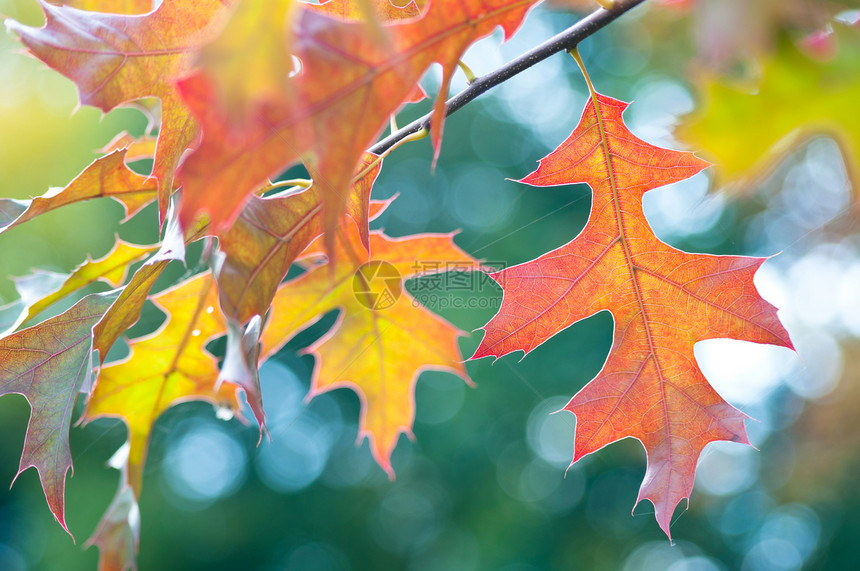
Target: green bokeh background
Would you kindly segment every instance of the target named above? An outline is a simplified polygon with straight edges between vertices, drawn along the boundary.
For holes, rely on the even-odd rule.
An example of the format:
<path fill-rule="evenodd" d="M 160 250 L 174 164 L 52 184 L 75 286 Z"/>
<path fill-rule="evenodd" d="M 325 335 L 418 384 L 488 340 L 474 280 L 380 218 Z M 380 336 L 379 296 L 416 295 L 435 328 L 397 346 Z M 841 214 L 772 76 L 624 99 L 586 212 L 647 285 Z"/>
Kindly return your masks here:
<path fill-rule="evenodd" d="M 216 419 L 211 406 L 199 403 L 180 404 L 160 418 L 153 435 L 141 501 L 141 569 L 386 569 L 526 571 L 536 569 L 847 569 L 860 567 L 860 497 L 852 480 L 860 461 L 854 434 L 857 415 L 857 338 L 820 326 L 820 332 L 837 344 L 840 365 L 835 388 L 813 398 L 788 381 L 775 383 L 749 411 L 763 422 L 750 426 L 756 457 L 726 455 L 730 467 L 746 475 L 741 484 L 695 488 L 689 510 L 679 507 L 673 529 L 676 544 L 672 547 L 655 523 L 647 501 L 631 513 L 645 466 L 644 451 L 634 439 L 614 444 L 564 472 L 572 452 L 574 417 L 566 413 L 550 416 L 601 369 L 612 338 L 612 317 L 604 312 L 566 329 L 521 361 L 517 355 L 466 363 L 476 389 L 447 373 L 423 373 L 416 386 L 415 442 L 402 438 L 392 458 L 397 477 L 392 483 L 370 459 L 367 443 L 355 446 L 360 401 L 352 391 L 337 390 L 302 406 L 314 359 L 296 354 L 331 324 L 331 316 L 295 339 L 262 371 L 264 398 L 273 426 L 273 442 L 256 448 L 256 428 Z M 439 166 L 432 170 L 430 142 L 408 144 L 387 158 L 373 196 L 401 195 L 375 224 L 394 237 L 424 231 L 447 232 L 461 227 L 456 244 L 491 265 L 525 262 L 570 240 L 585 225 L 591 193 L 584 185 L 537 190 L 508 180 L 522 178 L 575 126 L 585 99 L 584 85 L 572 59 L 560 55 L 464 108 L 447 122 Z M 122 130 L 142 134 L 147 124 L 139 112 L 123 108 L 102 116 L 92 108 L 77 109 L 73 84 L 16 52 L 14 39 L 0 35 L 0 196 L 23 199 L 67 183 L 98 155 L 93 152 Z M 75 471 L 67 485 L 67 519 L 75 544 L 52 519 L 33 469 L 21 474 L 11 490 L 0 492 L 0 569 L 95 569 L 97 549 L 80 549 L 114 494 L 119 474 L 104 465 L 126 437 L 122 423 L 103 420 L 71 430 Z M 785 268 L 814 249 L 837 243 L 854 264 L 857 258 L 856 220 L 841 206 L 826 223 L 837 228 L 822 232 L 791 226 L 772 213 L 786 183 L 813 153 L 801 148 L 754 195 L 734 200 L 719 198 L 716 214 L 701 226 L 686 226 L 683 211 L 660 237 L 690 252 L 772 255 L 781 249 Z M 634 102 L 632 123 L 659 140 L 693 101 L 677 55 L 640 15 L 633 15 L 590 38 L 581 49 L 598 90 Z M 121 207 L 105 200 L 64 208 L 0 236 L 0 302 L 17 297 L 10 276 L 24 275 L 38 267 L 67 273 L 88 256 L 99 257 L 111 249 L 115 234 L 140 244 L 157 241 L 153 209 L 120 226 Z M 470 288 L 437 298 L 434 309 L 466 332 L 480 327 L 493 315 L 502 297 L 497 286 L 473 276 Z M 23 397 L 0 398 L 0 483 L 13 481 L 30 410 Z M 504 52 L 507 59 L 575 21 L 571 14 L 543 12 L 531 16 L 521 39 Z M 233 485 L 211 495 L 188 488 L 207 466 L 232 474 Z M 529 111 L 513 116 L 510 105 L 548 105 L 549 96 L 560 98 L 552 120 L 528 121 Z M 33 24 L 40 22 L 36 3 L 18 0 L 0 3 L 6 15 Z M 489 47 L 464 58 L 480 74 L 494 68 Z M 150 306 L 130 337 L 155 330 L 163 316 Z M 273 484 L 272 465 L 295 471 L 290 485 Z M 325 466 L 305 487 L 287 490 L 315 469 L 301 462 Z M 162 288 L 188 272 L 177 264 L 158 285 Z M 769 225 L 780 224 L 782 240 L 759 238 Z M 403 111 L 403 123 L 427 111 L 427 103 Z M 479 332 L 461 341 L 464 357 L 475 349 Z M 199 267 L 199 248 L 189 249 L 190 268 Z M 693 205 L 688 221 L 701 220 L 702 207 Z M 472 309 L 442 308 L 456 298 Z M 703 188 L 706 174 L 686 190 Z M 411 282 L 407 289 L 420 294 L 420 283 Z"/>

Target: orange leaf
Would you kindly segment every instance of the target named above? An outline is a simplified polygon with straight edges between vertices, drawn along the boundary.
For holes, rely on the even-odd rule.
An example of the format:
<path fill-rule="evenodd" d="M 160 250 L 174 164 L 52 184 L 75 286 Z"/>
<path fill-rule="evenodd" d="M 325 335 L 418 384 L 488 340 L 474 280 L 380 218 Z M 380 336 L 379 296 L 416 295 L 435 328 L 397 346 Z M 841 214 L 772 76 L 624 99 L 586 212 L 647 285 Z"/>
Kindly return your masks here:
<path fill-rule="evenodd" d="M 6 199 L 0 200 L 0 233 L 10 229 L 45 213 L 67 205 L 96 198 L 107 197 L 114 198 L 122 204 L 126 212 L 127 220 L 155 198 L 156 192 L 155 181 L 137 174 L 129 169 L 125 164 L 127 150 L 119 149 L 96 160 L 63 189 L 53 189 L 29 202 Z"/>
<path fill-rule="evenodd" d="M 182 154 L 197 136 L 198 127 L 178 96 L 174 81 L 189 71 L 196 51 L 221 24 L 220 16 L 226 13 L 225 2 L 214 0 L 163 0 L 157 10 L 144 15 L 110 14 L 88 11 L 41 2 L 46 18 L 46 26 L 36 29 L 10 20 L 6 22 L 32 54 L 73 81 L 78 86 L 81 103 L 94 106 L 106 112 L 120 105 L 146 97 L 158 97 L 161 101 L 161 124 L 153 171 L 158 183 L 159 212 L 163 220 L 166 214 L 168 198 L 173 186 L 174 172 Z"/>
<path fill-rule="evenodd" d="M 128 466 L 128 479 L 136 495 L 140 493 L 144 461 L 153 425 L 162 412 L 173 405 L 190 400 L 206 400 L 238 410 L 235 385 L 225 383 L 216 389 L 218 374 L 217 360 L 205 350 L 206 342 L 226 332 L 224 320 L 217 306 L 217 294 L 212 274 L 204 273 L 150 298 L 169 318 L 155 333 L 130 342 L 131 355 L 124 361 L 106 366 L 100 372 L 85 413 L 86 422 L 101 417 L 119 417 L 128 425 L 130 448 Z"/>
<path fill-rule="evenodd" d="M 538 187 L 586 182 L 594 192 L 591 218 L 575 240 L 532 261 L 492 274 L 504 289 L 504 301 L 497 315 L 484 327 L 486 334 L 473 358 L 501 356 L 519 349 L 527 353 L 569 325 L 605 309 L 615 317 L 614 342 L 600 374 L 573 397 L 565 408 L 577 416 L 574 461 L 626 436 L 639 439 L 647 450 L 648 466 L 637 502 L 647 498 L 655 505 L 657 521 L 667 535 L 675 506 L 691 492 L 698 455 L 710 441 L 725 440 L 748 443 L 744 422 L 746 416 L 723 400 L 708 383 L 695 361 L 693 345 L 707 338 L 729 338 L 792 347 L 789 336 L 777 318 L 776 309 L 757 294 L 752 276 L 765 259 L 684 253 L 665 244 L 652 233 L 642 210 L 642 196 L 648 190 L 690 177 L 709 165 L 694 155 L 655 147 L 635 137 L 623 123 L 622 114 L 627 104 L 593 92 L 576 129 L 554 152 L 540 161 L 539 169 L 521 181 Z"/>
<path fill-rule="evenodd" d="M 426 234 L 395 239 L 378 232 L 370 233 L 370 256 L 364 251 L 357 230 L 347 223 L 344 234 L 336 245 L 337 264 L 318 266 L 280 287 L 273 302 L 270 318 L 261 338 L 263 359 L 271 357 L 294 335 L 319 319 L 326 312 L 339 307 L 342 313 L 330 332 L 307 349 L 318 358 L 312 381 L 310 396 L 346 385 L 359 393 L 362 403 L 358 438 L 369 437 L 372 454 L 381 467 L 393 478 L 390 458 L 401 432 L 410 436 L 415 414 L 414 387 L 420 372 L 429 369 L 451 371 L 470 383 L 461 359 L 456 339 L 464 333 L 421 306 L 402 288 L 402 279 L 416 276 L 421 267 L 443 267 L 446 261 L 473 262 L 472 258 L 455 246 L 451 234 L 437 235 Z M 311 249 L 320 250 L 316 243 Z"/>
<path fill-rule="evenodd" d="M 294 54 L 301 62 L 301 73 L 283 80 L 277 99 L 245 101 L 250 119 L 237 124 L 234 109 L 228 108 L 217 75 L 205 67 L 178 83 L 184 99 L 204 126 L 203 142 L 183 164 L 179 176 L 183 186 L 182 223 L 186 226 L 204 211 L 209 214 L 215 232 L 223 232 L 238 213 L 246 197 L 269 178 L 275 176 L 292 163 L 304 162 L 322 191 L 324 226 L 327 235 L 336 227 L 345 208 L 351 178 L 363 154 L 387 124 L 388 118 L 405 100 L 415 98 L 415 84 L 433 62 L 442 63 L 443 79 L 431 130 L 437 153 L 442 133 L 444 97 L 460 57 L 472 42 L 491 33 L 498 25 L 503 27 L 507 38 L 514 32 L 535 0 L 440 0 L 432 2 L 422 18 L 381 27 L 378 23 L 337 21 L 306 6 L 297 7 L 289 28 L 281 21 L 270 20 L 265 24 L 276 27 L 283 36 L 284 53 Z"/>

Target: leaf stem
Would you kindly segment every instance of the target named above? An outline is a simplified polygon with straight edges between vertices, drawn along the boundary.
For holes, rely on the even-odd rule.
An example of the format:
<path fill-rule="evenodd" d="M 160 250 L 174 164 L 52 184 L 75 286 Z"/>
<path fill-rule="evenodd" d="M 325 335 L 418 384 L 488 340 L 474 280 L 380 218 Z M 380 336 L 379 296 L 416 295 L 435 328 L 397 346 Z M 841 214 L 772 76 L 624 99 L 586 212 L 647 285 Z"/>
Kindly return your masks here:
<path fill-rule="evenodd" d="M 587 84 L 591 97 L 594 98 L 595 94 L 595 89 L 582 59 L 580 55 L 576 46 L 568 50 L 567 50 L 576 62 Z"/>
<path fill-rule="evenodd" d="M 458 65 L 463 72 L 466 78 L 468 84 L 472 84 L 476 80 L 476 76 L 469 66 L 462 60 L 458 60 Z"/>
<path fill-rule="evenodd" d="M 307 188 L 311 186 L 312 182 L 310 179 L 290 179 L 286 180 L 278 181 L 267 186 L 264 190 L 264 192 L 269 192 L 277 189 L 291 187 Z"/>
<path fill-rule="evenodd" d="M 422 128 L 416 132 L 407 135 L 394 143 L 389 147 L 380 153 L 378 157 L 371 162 L 353 177 L 353 182 L 356 182 L 362 178 L 379 163 L 391 152 L 400 146 L 404 144 L 426 138 L 429 134 L 429 129 Z"/>
<path fill-rule="evenodd" d="M 466 88 L 446 102 L 444 113 L 447 116 L 457 111 L 478 96 L 538 63 L 559 52 L 569 50 L 631 9 L 645 1 L 643 0 L 616 0 L 612 9 L 599 8 L 569 28 L 508 63 L 485 75 L 478 77 Z M 429 129 L 432 112 L 403 127 L 377 143 L 368 150 L 376 154 L 381 154 L 406 137 L 423 129 Z"/>

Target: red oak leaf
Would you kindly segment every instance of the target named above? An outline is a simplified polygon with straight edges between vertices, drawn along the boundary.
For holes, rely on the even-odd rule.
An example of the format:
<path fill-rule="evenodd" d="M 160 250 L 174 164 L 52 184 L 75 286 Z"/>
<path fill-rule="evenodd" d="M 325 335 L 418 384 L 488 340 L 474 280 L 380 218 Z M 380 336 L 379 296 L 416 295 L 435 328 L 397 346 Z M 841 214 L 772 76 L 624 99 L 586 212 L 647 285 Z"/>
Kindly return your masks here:
<path fill-rule="evenodd" d="M 500 312 L 483 328 L 487 332 L 473 358 L 504 355 L 519 350 L 527 353 L 573 323 L 607 309 L 615 318 L 614 343 L 599 375 L 574 396 L 565 409 L 577 415 L 574 461 L 626 436 L 639 439 L 647 451 L 648 464 L 637 502 L 647 498 L 654 504 L 658 523 L 667 534 L 676 505 L 691 494 L 697 459 L 708 442 L 724 440 L 748 443 L 744 422 L 747 417 L 722 399 L 707 381 L 695 361 L 693 344 L 704 339 L 727 338 L 792 347 L 788 334 L 778 320 L 776 309 L 758 295 L 752 276 L 765 259 L 684 253 L 660 241 L 649 227 L 641 205 L 644 192 L 692 176 L 709 165 L 692 154 L 659 148 L 636 138 L 623 124 L 622 115 L 628 104 L 593 92 L 576 129 L 554 152 L 540 161 L 539 169 L 521 181 L 539 187 L 587 182 L 594 192 L 590 219 L 580 234 L 569 243 L 534 260 L 491 275 L 505 290 Z"/>

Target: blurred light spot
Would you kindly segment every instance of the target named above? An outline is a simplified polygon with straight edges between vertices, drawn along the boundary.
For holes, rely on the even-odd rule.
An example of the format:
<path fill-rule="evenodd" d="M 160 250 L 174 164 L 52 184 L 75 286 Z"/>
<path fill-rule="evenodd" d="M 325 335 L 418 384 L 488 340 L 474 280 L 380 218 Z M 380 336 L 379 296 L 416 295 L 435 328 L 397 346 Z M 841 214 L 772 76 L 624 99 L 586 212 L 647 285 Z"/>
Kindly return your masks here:
<path fill-rule="evenodd" d="M 759 452 L 750 446 L 727 442 L 713 442 L 706 447 L 699 461 L 696 473 L 696 485 L 701 489 L 713 495 L 731 495 L 748 488 L 756 479 L 760 459 Z"/>
<path fill-rule="evenodd" d="M 694 557 L 687 557 L 671 565 L 666 571 L 720 571 L 725 568 L 712 558 L 701 556 L 696 556 Z"/>
<path fill-rule="evenodd" d="M 817 546 L 820 534 L 820 522 L 815 513 L 805 505 L 795 504 L 779 507 L 770 514 L 759 532 L 759 536 L 762 541 L 773 540 L 777 539 L 786 541 L 793 546 L 802 561 L 809 557 Z"/>
<path fill-rule="evenodd" d="M 860 20 L 860 10 L 848 10 L 841 12 L 835 16 L 835 20 L 845 24 L 854 25 Z"/>
<path fill-rule="evenodd" d="M 496 475 L 499 486 L 506 494 L 513 498 L 528 501 L 528 499 L 520 497 L 520 480 L 526 457 L 526 452 L 522 441 L 514 441 L 504 448 L 504 449 L 495 461 L 496 467 Z"/>
<path fill-rule="evenodd" d="M 606 42 L 601 45 L 601 49 L 592 51 L 592 58 L 595 64 L 603 71 L 608 74 L 621 77 L 631 76 L 641 71 L 648 61 L 652 52 L 648 34 L 637 34 L 637 40 L 635 48 L 629 47 L 623 42 Z"/>
<path fill-rule="evenodd" d="M 692 543 L 679 541 L 673 546 L 669 541 L 653 541 L 641 544 L 629 554 L 624 561 L 623 571 L 662 571 L 682 569 L 686 571 L 696 569 L 713 569 L 713 567 L 699 567 L 685 566 L 685 562 L 695 559 L 705 559 L 698 557 L 702 551 Z"/>
<path fill-rule="evenodd" d="M 774 429 L 774 421 L 771 406 L 773 402 L 769 400 L 764 402 L 748 405 L 743 407 L 742 411 L 750 417 L 745 423 L 746 428 L 750 442 L 755 448 L 760 448 L 770 435 Z"/>
<path fill-rule="evenodd" d="M 519 482 L 519 497 L 525 501 L 536 502 L 545 499 L 555 492 L 563 481 L 564 472 L 555 467 L 548 464 L 541 459 L 535 458 L 530 461 L 523 469 L 520 475 Z"/>
<path fill-rule="evenodd" d="M 629 128 L 637 137 L 659 146 L 674 148 L 679 146 L 672 135 L 680 116 L 690 113 L 694 108 L 693 97 L 683 85 L 669 79 L 650 77 L 636 84 L 633 91 L 633 102 L 625 114 L 625 120 Z"/>
<path fill-rule="evenodd" d="M 215 500 L 233 493 L 244 483 L 247 469 L 247 458 L 245 450 L 240 442 L 218 424 L 196 419 L 188 421 L 192 426 L 177 440 L 170 445 L 165 458 L 164 473 L 169 489 L 188 502 L 184 507 L 193 509 L 205 507 Z"/>
<path fill-rule="evenodd" d="M 790 287 L 785 276 L 777 264 L 768 262 L 762 265 L 756 272 L 753 279 L 754 285 L 761 296 L 780 310 L 779 315 L 784 316 L 790 303 Z"/>
<path fill-rule="evenodd" d="M 192 336 L 196 337 L 200 335 L 201 333 L 202 332 L 198 329 L 194 329 L 192 332 Z"/>
<path fill-rule="evenodd" d="M 535 454 L 550 464 L 562 468 L 568 468 L 573 457 L 573 441 L 575 422 L 575 418 L 572 414 L 561 410 L 569 401 L 571 397 L 563 396 L 555 396 L 547 399 L 538 404 L 531 412 L 527 424 L 527 438 L 529 446 Z"/>
<path fill-rule="evenodd" d="M 764 188 L 770 189 L 769 207 L 749 223 L 747 239 L 757 252 L 768 255 L 791 248 L 799 243 L 808 243 L 808 234 L 812 231 L 817 231 L 847 209 L 851 198 L 850 185 L 838 145 L 830 139 L 821 138 L 813 140 L 805 149 L 793 154 L 780 170 L 780 175 Z"/>
<path fill-rule="evenodd" d="M 576 124 L 586 96 L 566 86 L 559 86 L 558 78 L 566 75 L 569 69 L 574 67 L 573 62 L 558 58 L 551 58 L 498 86 L 497 95 L 508 116 L 520 124 L 523 128 L 530 129 L 539 139 L 547 141 L 549 145 L 555 145 L 566 137 Z M 504 59 L 509 60 L 540 43 L 554 34 L 551 23 L 539 17 L 529 17 L 515 36 L 501 47 Z"/>
<path fill-rule="evenodd" d="M 305 412 L 277 432 L 272 429 L 272 441 L 263 444 L 256 459 L 258 473 L 265 484 L 274 490 L 281 492 L 296 492 L 310 485 L 320 476 L 327 461 L 332 443 L 331 433 L 317 416 L 309 412 Z"/>
<path fill-rule="evenodd" d="M 818 138 L 809 143 L 797 162 L 788 169 L 778 200 L 782 205 L 782 210 L 799 228 L 808 229 L 817 228 L 833 218 L 848 205 L 850 186 L 839 147 L 832 139 Z"/>
<path fill-rule="evenodd" d="M 347 570 L 351 568 L 346 556 L 337 546 L 324 542 L 312 542 L 300 546 L 293 550 L 287 558 L 287 571 L 332 571 Z"/>
<path fill-rule="evenodd" d="M 811 327 L 826 327 L 835 325 L 838 321 L 841 308 L 839 290 L 846 268 L 857 259 L 846 247 L 834 244 L 827 244 L 818 247 L 792 264 L 787 276 L 787 281 L 790 285 L 791 291 L 790 307 L 791 311 L 790 316 Z"/>
<path fill-rule="evenodd" d="M 344 488 L 358 485 L 367 479 L 374 471 L 376 464 L 372 457 L 368 445 L 364 442 L 360 447 L 355 445 L 355 436 L 348 437 L 344 436 L 332 453 L 326 468 L 321 476 L 321 480 L 328 486 L 334 488 Z"/>
<path fill-rule="evenodd" d="M 410 568 L 413 571 L 468 571 L 479 568 L 480 558 L 480 549 L 474 535 L 468 530 L 448 527 L 439 537 L 430 542 L 413 556 Z"/>
<path fill-rule="evenodd" d="M 467 386 L 462 380 L 451 375 L 439 375 L 423 374 L 418 382 L 422 385 L 420 392 L 420 399 L 416 399 L 417 403 L 416 421 L 425 424 L 438 424 L 446 422 L 453 418 L 461 408 L 465 399 L 465 393 Z"/>
<path fill-rule="evenodd" d="M 306 389 L 293 371 L 275 360 L 267 360 L 259 370 L 261 388 L 264 399 L 264 407 L 270 432 L 275 435 L 286 428 L 299 414 L 305 408 L 302 401 L 306 393 Z"/>
<path fill-rule="evenodd" d="M 504 181 L 504 175 L 496 169 L 482 166 L 461 169 L 452 176 L 453 182 L 447 194 L 447 206 L 458 221 L 466 227 L 476 230 L 485 231 L 496 229 L 505 225 L 513 212 L 512 203 L 514 198 L 510 183 Z"/>
<path fill-rule="evenodd" d="M 583 471 L 573 468 L 559 475 L 563 478 L 554 486 L 554 490 L 539 502 L 544 511 L 551 513 L 560 514 L 568 512 L 579 504 L 585 495 L 586 485 L 586 478 Z"/>
<path fill-rule="evenodd" d="M 855 337 L 860 337 L 860 261 L 856 261 L 845 269 L 840 279 L 839 285 L 837 289 L 838 295 L 839 315 L 843 326 L 849 333 Z"/>
<path fill-rule="evenodd" d="M 708 195 L 709 181 L 706 173 L 699 173 L 693 177 L 649 191 L 643 196 L 643 208 L 648 221 L 657 236 L 669 242 L 674 238 L 695 234 L 707 233 L 720 218 L 724 210 L 725 200 L 722 194 L 714 194 Z"/>
<path fill-rule="evenodd" d="M 433 172 L 429 161 L 424 159 L 408 159 L 395 165 L 380 178 L 377 188 L 386 190 L 383 195 L 392 196 L 397 193 L 398 197 L 386 212 L 396 219 L 409 225 L 410 231 L 422 231 L 439 209 L 437 203 L 447 190 L 448 182 L 442 169 Z M 419 185 L 416 181 L 421 181 Z"/>
<path fill-rule="evenodd" d="M 745 405 L 758 403 L 765 399 L 772 390 L 778 386 L 782 378 L 797 361 L 789 349 L 780 347 L 730 339 L 709 339 L 696 344 L 694 348 L 696 359 L 705 376 L 714 388 L 724 399 L 736 405 Z"/>
<path fill-rule="evenodd" d="M 738 496 L 730 501 L 723 511 L 719 519 L 718 526 L 722 533 L 729 537 L 745 536 L 758 527 L 772 507 L 774 501 L 766 494 L 759 491 L 751 491 Z"/>
<path fill-rule="evenodd" d="M 0 568 L 4 571 L 26 571 L 28 568 L 27 564 L 21 554 L 11 547 L 0 542 Z"/>
<path fill-rule="evenodd" d="M 807 399 L 814 399 L 822 397 L 832 391 L 837 385 L 843 369 L 843 356 L 841 347 L 831 336 L 819 331 L 806 331 L 793 336 L 793 342 L 802 363 L 795 365 L 794 372 L 786 376 L 785 382 L 793 392 Z"/>
<path fill-rule="evenodd" d="M 780 539 L 767 539 L 759 542 L 749 551 L 743 562 L 743 569 L 753 571 L 793 571 L 801 569 L 803 560 L 795 547 L 787 541 Z"/>
<path fill-rule="evenodd" d="M 485 111 L 476 115 L 471 123 L 470 132 L 471 147 L 483 163 L 504 169 L 524 162 L 530 157 L 538 154 L 540 150 L 536 149 L 534 140 L 529 137 L 515 137 L 511 136 L 512 126 L 504 118 L 503 110 L 499 110 L 497 102 L 490 100 Z"/>
<path fill-rule="evenodd" d="M 379 506 L 372 516 L 371 531 L 378 544 L 389 551 L 400 553 L 425 545 L 438 535 L 438 518 L 435 506 L 431 501 L 432 495 L 427 495 L 406 487 L 393 490 L 384 496 Z"/>
<path fill-rule="evenodd" d="M 206 312 L 207 314 L 211 314 L 214 312 L 214 308 L 213 306 L 209 306 L 208 308 L 207 306 Z"/>

